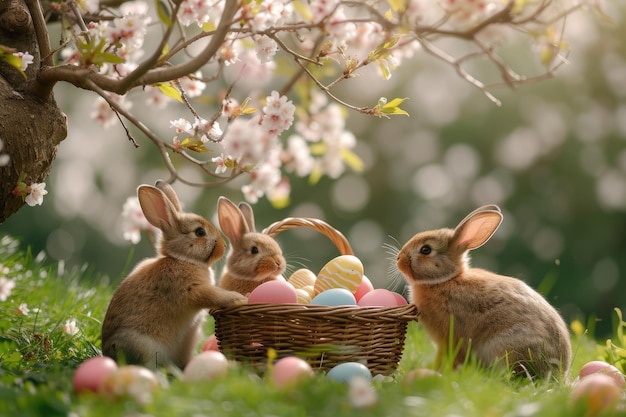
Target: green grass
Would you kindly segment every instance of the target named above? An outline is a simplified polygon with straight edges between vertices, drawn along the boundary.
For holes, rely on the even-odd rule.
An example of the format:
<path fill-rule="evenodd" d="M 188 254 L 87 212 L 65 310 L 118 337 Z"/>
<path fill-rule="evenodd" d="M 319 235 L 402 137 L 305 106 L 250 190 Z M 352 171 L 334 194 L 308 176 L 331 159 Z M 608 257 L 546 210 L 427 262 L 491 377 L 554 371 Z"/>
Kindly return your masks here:
<path fill-rule="evenodd" d="M 5 301 L 0 301 L 0 416 L 107 416 L 130 415 L 174 416 L 351 416 L 512 416 L 586 416 L 585 406 L 573 404 L 569 385 L 564 381 L 546 381 L 534 382 L 512 379 L 503 371 L 483 369 L 471 364 L 456 370 L 444 369 L 441 376 L 419 379 L 407 384 L 403 376 L 412 369 L 428 367 L 434 357 L 434 349 L 419 325 L 412 323 L 409 328 L 404 355 L 395 378 L 373 381 L 378 399 L 374 406 L 362 410 L 351 406 L 348 386 L 327 381 L 321 374 L 290 389 L 280 390 L 258 377 L 254 376 L 243 366 L 235 369 L 224 379 L 212 382 L 189 384 L 173 378 L 162 388 L 156 391 L 151 402 L 143 406 L 132 401 L 109 401 L 94 395 L 75 395 L 72 390 L 72 376 L 75 369 L 83 360 L 99 353 L 101 321 L 114 288 L 88 270 L 64 271 L 56 264 L 51 266 L 27 253 L 18 252 L 15 240 L 0 237 L 0 276 L 13 280 L 16 284 Z M 610 349 L 577 330 L 573 338 L 575 357 L 571 372 L 574 376 L 585 362 L 596 359 L 610 359 L 623 368 L 625 363 L 622 350 L 626 341 L 617 331 Z M 76 320 L 79 332 L 72 335 L 63 330 L 67 320 Z M 17 313 L 24 302 L 29 310 L 28 315 Z M 622 402 L 622 409 L 611 415 L 626 415 Z M 211 331 L 209 322 L 206 331 Z"/>

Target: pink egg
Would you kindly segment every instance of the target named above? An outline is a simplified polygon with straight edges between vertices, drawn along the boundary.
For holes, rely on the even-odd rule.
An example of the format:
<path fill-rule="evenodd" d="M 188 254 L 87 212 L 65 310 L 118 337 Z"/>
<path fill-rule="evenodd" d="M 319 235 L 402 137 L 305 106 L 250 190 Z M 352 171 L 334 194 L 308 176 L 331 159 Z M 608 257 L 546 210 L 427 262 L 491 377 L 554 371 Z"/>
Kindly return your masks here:
<path fill-rule="evenodd" d="M 398 301 L 396 295 L 392 292 L 388 290 L 384 289 L 374 289 L 366 294 L 358 301 L 358 305 L 362 307 L 393 307 L 398 306 Z"/>
<path fill-rule="evenodd" d="M 354 294 L 355 298 L 357 302 L 367 293 L 373 290 L 374 288 L 370 280 L 364 275 L 359 286 Z"/>
<path fill-rule="evenodd" d="M 219 351 L 218 339 L 217 338 L 214 333 L 212 334 L 204 341 L 201 347 L 201 352 L 208 351 Z"/>
<path fill-rule="evenodd" d="M 398 306 L 408 305 L 408 303 L 406 299 L 401 294 L 394 292 L 392 292 L 396 300 Z"/>
<path fill-rule="evenodd" d="M 275 386 L 279 388 L 287 387 L 305 379 L 312 377 L 314 373 L 310 365 L 304 360 L 293 356 L 289 356 L 278 360 L 273 367 L 271 375 L 271 379 Z"/>
<path fill-rule="evenodd" d="M 205 351 L 194 357 L 191 360 L 186 366 L 183 372 L 182 381 L 189 382 L 210 381 L 227 375 L 228 373 L 229 364 L 227 359 L 221 352 L 213 351 Z"/>
<path fill-rule="evenodd" d="M 621 388 L 625 387 L 626 382 L 623 375 L 618 368 L 606 362 L 602 361 L 590 361 L 584 365 L 579 372 L 578 379 L 582 379 L 594 374 L 598 373 L 607 375 L 614 379 L 617 385 Z"/>
<path fill-rule="evenodd" d="M 97 392 L 102 381 L 108 374 L 119 369 L 117 364 L 112 358 L 98 356 L 86 360 L 79 365 L 73 376 L 73 386 L 75 393 L 79 394 L 88 391 L 93 392 Z"/>
<path fill-rule="evenodd" d="M 615 382 L 613 378 L 608 375 L 600 373 L 594 373 L 579 380 L 572 390 L 572 398 L 578 404 L 584 404 L 587 411 L 586 416 L 594 416 L 603 412 L 614 411 L 621 398 L 622 392 L 620 388 Z"/>
<path fill-rule="evenodd" d="M 250 294 L 248 298 L 248 304 L 257 303 L 297 303 L 297 295 L 294 287 L 285 281 L 277 280 L 273 280 L 264 283 L 255 288 Z"/>

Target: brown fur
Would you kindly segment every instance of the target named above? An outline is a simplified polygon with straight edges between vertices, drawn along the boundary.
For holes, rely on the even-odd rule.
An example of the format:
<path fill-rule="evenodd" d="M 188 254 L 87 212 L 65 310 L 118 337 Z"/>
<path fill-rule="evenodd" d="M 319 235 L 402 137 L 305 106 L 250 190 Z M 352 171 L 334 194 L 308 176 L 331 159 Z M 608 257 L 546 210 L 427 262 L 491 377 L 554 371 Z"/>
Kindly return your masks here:
<path fill-rule="evenodd" d="M 269 236 L 256 231 L 252 209 L 247 203 L 240 203 L 238 207 L 223 196 L 218 201 L 218 216 L 220 227 L 229 240 L 230 244 L 230 251 L 227 257 L 227 262 L 219 282 L 221 288 L 247 295 L 258 286 L 263 283 L 277 278 L 284 272 L 286 265 L 281 249 L 277 242 Z"/>
<path fill-rule="evenodd" d="M 158 257 L 141 261 L 122 282 L 114 294 L 104 318 L 102 330 L 102 346 L 104 355 L 131 363 L 141 364 L 151 368 L 176 366 L 182 370 L 192 357 L 201 335 L 201 328 L 205 315 L 205 309 L 243 304 L 246 300 L 239 293 L 224 290 L 213 285 L 210 266 L 224 255 L 225 243 L 218 230 L 207 220 L 195 214 L 182 212 L 180 204 L 172 187 L 162 182 L 157 182 L 158 187 L 140 186 L 137 191 L 141 206 L 149 222 L 162 231 Z M 203 229 L 207 234 L 198 236 L 196 230 Z"/>
<path fill-rule="evenodd" d="M 468 267 L 467 252 L 484 244 L 495 232 L 501 222 L 502 216 L 497 206 L 486 206 L 472 212 L 454 229 L 442 229 L 419 233 L 403 246 L 397 258 L 397 265 L 411 287 L 411 301 L 418 306 L 420 322 L 438 347 L 437 366 L 441 365 L 443 358 L 449 354 L 447 346 L 460 347 L 454 361 L 455 365 L 461 364 L 469 350 L 482 363 L 487 365 L 493 363 L 508 364 L 517 371 L 545 377 L 556 371 L 568 372 L 571 359 L 571 347 L 567 327 L 557 311 L 539 294 L 521 280 L 496 274 L 482 269 Z M 421 253 L 424 246 L 430 247 L 430 253 Z M 450 336 L 451 317 L 453 332 Z"/>

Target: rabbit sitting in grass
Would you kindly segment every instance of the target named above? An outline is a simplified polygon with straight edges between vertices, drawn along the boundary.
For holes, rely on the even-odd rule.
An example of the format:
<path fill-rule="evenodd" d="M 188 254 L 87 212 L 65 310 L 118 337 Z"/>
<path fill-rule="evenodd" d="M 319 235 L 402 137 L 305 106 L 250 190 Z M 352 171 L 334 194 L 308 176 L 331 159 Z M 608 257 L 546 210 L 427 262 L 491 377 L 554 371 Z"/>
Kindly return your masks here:
<path fill-rule="evenodd" d="M 469 350 L 482 364 L 488 365 L 494 362 L 509 366 L 515 372 L 527 375 L 545 377 L 560 373 L 567 374 L 572 356 L 569 334 L 565 323 L 557 311 L 537 292 L 520 280 L 469 266 L 468 251 L 481 247 L 494 234 L 503 219 L 500 210 L 496 205 L 488 205 L 473 211 L 454 229 L 442 229 L 418 233 L 405 244 L 397 255 L 397 266 L 406 278 L 411 290 L 411 300 L 418 308 L 420 322 L 438 347 L 437 362 L 439 367 L 445 355 L 453 354 L 448 348 L 458 349 L 454 358 L 455 365 L 462 364 Z"/>
<path fill-rule="evenodd" d="M 104 355 L 130 363 L 140 364 L 150 368 L 183 369 L 193 356 L 201 334 L 201 328 L 206 314 L 205 309 L 238 305 L 246 302 L 246 298 L 237 292 L 225 290 L 213 285 L 210 266 L 224 255 L 225 243 L 216 227 L 200 215 L 183 212 L 173 187 L 159 180 L 156 187 L 143 185 L 138 188 L 138 198 L 145 217 L 154 226 L 162 230 L 158 257 L 147 259 L 139 263 L 114 293 L 104 319 L 102 329 L 102 346 Z"/>

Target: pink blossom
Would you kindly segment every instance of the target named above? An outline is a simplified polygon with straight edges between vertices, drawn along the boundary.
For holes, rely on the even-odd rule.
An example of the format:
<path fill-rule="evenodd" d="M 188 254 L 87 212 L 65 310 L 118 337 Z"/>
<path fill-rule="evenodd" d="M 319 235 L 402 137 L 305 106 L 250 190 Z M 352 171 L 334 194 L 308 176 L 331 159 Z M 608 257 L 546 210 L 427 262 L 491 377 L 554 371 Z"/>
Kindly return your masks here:
<path fill-rule="evenodd" d="M 17 58 L 20 58 L 21 64 L 21 71 L 25 71 L 30 64 L 33 63 L 34 58 L 35 57 L 27 52 L 16 52 L 12 55 L 19 57 Z"/>
<path fill-rule="evenodd" d="M 127 199 L 123 206 L 121 217 L 121 227 L 124 240 L 130 240 L 133 244 L 137 244 L 141 239 L 141 231 L 146 231 L 150 233 L 157 234 L 158 230 L 147 221 L 140 206 L 138 198 L 135 196 Z"/>
<path fill-rule="evenodd" d="M 269 62 L 273 59 L 275 55 L 278 50 L 278 46 L 276 42 L 272 39 L 266 36 L 257 36 L 254 40 L 255 44 L 255 48 L 259 61 L 263 63 Z"/>

